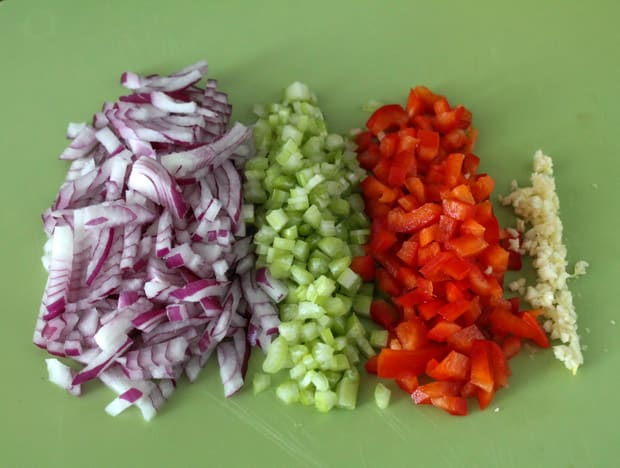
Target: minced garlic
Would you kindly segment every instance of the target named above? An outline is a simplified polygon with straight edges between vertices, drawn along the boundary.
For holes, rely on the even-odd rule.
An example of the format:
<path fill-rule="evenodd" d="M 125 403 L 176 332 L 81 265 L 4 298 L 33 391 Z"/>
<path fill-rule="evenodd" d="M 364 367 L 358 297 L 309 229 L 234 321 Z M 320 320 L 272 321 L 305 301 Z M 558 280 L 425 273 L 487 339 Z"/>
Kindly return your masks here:
<path fill-rule="evenodd" d="M 559 214 L 560 204 L 556 191 L 552 159 L 538 150 L 534 156 L 533 172 L 531 178 L 532 186 L 519 188 L 515 181 L 511 184 L 511 193 L 500 200 L 505 205 L 511 205 L 518 217 L 517 227 L 524 229 L 522 249 L 533 258 L 533 265 L 537 273 L 537 283 L 533 286 L 528 286 L 525 292 L 525 299 L 535 308 L 544 308 L 544 327 L 552 339 L 558 339 L 564 344 L 553 346 L 555 357 L 564 363 L 567 368 L 575 374 L 583 361 L 577 328 L 577 316 L 567 281 L 570 277 L 584 274 L 588 264 L 584 260 L 576 263 L 573 275 L 567 272 L 567 250 L 562 241 L 563 226 Z M 524 284 L 515 282 L 512 287 L 522 290 Z"/>

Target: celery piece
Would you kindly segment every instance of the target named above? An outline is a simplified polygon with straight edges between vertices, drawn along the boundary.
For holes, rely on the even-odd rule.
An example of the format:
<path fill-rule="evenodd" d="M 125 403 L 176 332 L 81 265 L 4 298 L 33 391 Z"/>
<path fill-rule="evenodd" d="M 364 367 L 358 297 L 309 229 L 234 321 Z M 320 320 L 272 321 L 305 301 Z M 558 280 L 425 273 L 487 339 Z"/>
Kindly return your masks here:
<path fill-rule="evenodd" d="M 338 400 L 336 392 L 330 391 L 319 391 L 317 390 L 314 396 L 316 409 L 320 412 L 329 412 L 336 404 Z"/>
<path fill-rule="evenodd" d="M 383 384 L 379 382 L 375 387 L 374 396 L 375 402 L 378 408 L 382 409 L 386 409 L 389 404 L 391 396 L 391 390 Z"/>
<path fill-rule="evenodd" d="M 265 390 L 270 387 L 271 383 L 271 376 L 263 373 L 258 372 L 253 375 L 253 394 L 257 394 Z"/>
<path fill-rule="evenodd" d="M 370 336 L 369 341 L 372 346 L 376 348 L 382 348 L 387 346 L 389 334 L 387 330 L 374 330 L 370 332 Z"/>
<path fill-rule="evenodd" d="M 288 221 L 288 217 L 285 212 L 281 209 L 277 209 L 270 212 L 266 217 L 266 219 L 270 226 L 274 228 L 276 231 L 280 231 L 286 225 Z"/>
<path fill-rule="evenodd" d="M 291 380 L 287 380 L 279 385 L 276 389 L 276 396 L 282 401 L 286 404 L 294 403 L 299 401 L 300 397 L 300 393 L 298 385 L 295 381 Z"/>
<path fill-rule="evenodd" d="M 285 366 L 288 359 L 288 344 L 284 337 L 279 336 L 269 345 L 265 359 L 262 367 L 264 372 L 271 374 L 275 374 Z"/>

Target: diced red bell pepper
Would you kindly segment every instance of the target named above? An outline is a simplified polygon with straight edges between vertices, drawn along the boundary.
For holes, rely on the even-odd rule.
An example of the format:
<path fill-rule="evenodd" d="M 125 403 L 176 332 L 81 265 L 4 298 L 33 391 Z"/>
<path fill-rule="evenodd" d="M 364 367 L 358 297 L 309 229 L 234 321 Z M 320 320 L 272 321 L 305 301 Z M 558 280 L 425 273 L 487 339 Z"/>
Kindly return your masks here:
<path fill-rule="evenodd" d="M 454 257 L 441 265 L 440 270 L 447 275 L 457 280 L 462 280 L 467 277 L 472 267 L 471 263 L 467 260 L 456 257 Z"/>
<path fill-rule="evenodd" d="M 465 354 L 470 354 L 473 344 L 477 340 L 484 340 L 485 336 L 475 324 L 472 324 L 452 334 L 447 340 L 449 345 L 454 349 Z"/>
<path fill-rule="evenodd" d="M 475 265 L 473 265 L 468 275 L 468 278 L 471 284 L 471 288 L 473 292 L 481 296 L 488 297 L 501 297 L 503 292 L 501 285 L 497 281 L 494 277 L 484 275 L 480 269 Z"/>
<path fill-rule="evenodd" d="M 409 240 L 403 242 L 400 248 L 396 254 L 403 262 L 409 266 L 413 266 L 416 265 L 418 248 L 419 244 L 414 240 Z"/>
<path fill-rule="evenodd" d="M 402 287 L 396 279 L 391 275 L 383 268 L 376 268 L 375 272 L 378 288 L 390 296 L 400 296 Z"/>
<path fill-rule="evenodd" d="M 438 241 L 445 242 L 453 237 L 457 231 L 459 225 L 459 221 L 447 215 L 442 214 L 439 220 L 439 224 Z"/>
<path fill-rule="evenodd" d="M 470 354 L 471 372 L 470 381 L 471 383 L 487 392 L 492 392 L 494 389 L 493 371 L 491 365 L 487 340 L 475 340 L 473 343 Z"/>
<path fill-rule="evenodd" d="M 443 320 L 439 320 L 428 332 L 428 339 L 438 342 L 446 342 L 450 336 L 462 329 L 460 328 L 462 327 L 455 323 Z"/>
<path fill-rule="evenodd" d="M 471 257 L 479 254 L 487 248 L 489 244 L 481 237 L 475 236 L 470 234 L 466 234 L 449 240 L 444 243 L 447 249 L 456 253 L 461 258 Z"/>
<path fill-rule="evenodd" d="M 388 214 L 387 221 L 389 230 L 395 232 L 413 232 L 432 224 L 438 220 L 442 210 L 441 206 L 434 203 L 427 203 L 411 212 L 405 212 L 398 208 L 392 209 Z"/>
<path fill-rule="evenodd" d="M 420 247 L 424 247 L 434 241 L 438 239 L 438 223 L 436 223 L 421 229 L 419 232 L 419 237 Z"/>
<path fill-rule="evenodd" d="M 425 278 L 431 279 L 435 278 L 441 271 L 443 265 L 447 262 L 455 258 L 454 254 L 452 252 L 444 251 L 440 252 L 429 259 L 420 270 L 420 272 Z"/>
<path fill-rule="evenodd" d="M 438 242 L 435 241 L 424 247 L 420 247 L 418 250 L 418 266 L 423 266 L 441 253 L 441 248 Z"/>
<path fill-rule="evenodd" d="M 368 131 L 362 131 L 356 135 L 354 139 L 356 144 L 358 153 L 365 151 L 374 143 L 374 136 Z"/>
<path fill-rule="evenodd" d="M 450 193 L 452 198 L 457 199 L 469 204 L 473 205 L 475 204 L 475 200 L 470 189 L 468 185 L 464 184 L 460 184 L 452 189 Z"/>
<path fill-rule="evenodd" d="M 369 171 L 373 169 L 379 161 L 381 157 L 381 154 L 379 148 L 376 144 L 370 144 L 366 149 L 361 152 L 359 152 L 357 158 L 359 163 L 362 168 Z"/>
<path fill-rule="evenodd" d="M 493 341 L 488 340 L 487 344 L 489 356 L 493 373 L 493 377 L 495 388 L 507 387 L 509 378 L 511 373 L 507 360 L 499 345 Z"/>
<path fill-rule="evenodd" d="M 484 237 L 485 227 L 472 218 L 468 218 L 462 223 L 459 228 L 459 234 L 463 235 L 467 234 L 482 237 Z"/>
<path fill-rule="evenodd" d="M 457 220 L 464 221 L 472 217 L 475 213 L 475 205 L 465 202 L 461 200 L 451 198 L 447 198 L 442 200 L 442 206 L 444 213 Z"/>
<path fill-rule="evenodd" d="M 441 141 L 442 146 L 448 153 L 455 152 L 464 152 L 464 151 L 469 143 L 469 139 L 466 132 L 463 129 L 457 128 L 444 135 Z"/>
<path fill-rule="evenodd" d="M 427 336 L 428 331 L 424 322 L 420 319 L 413 319 L 413 320 L 401 322 L 393 329 L 404 350 L 413 350 L 420 349 L 426 346 L 428 341 Z"/>
<path fill-rule="evenodd" d="M 479 259 L 480 263 L 483 268 L 491 267 L 494 273 L 502 275 L 507 271 L 509 258 L 509 252 L 501 247 L 497 244 L 494 244 L 487 247 L 480 255 Z"/>
<path fill-rule="evenodd" d="M 388 184 L 393 187 L 398 187 L 404 184 L 407 177 L 416 175 L 416 162 L 415 157 L 410 151 L 402 151 L 397 153 L 392 159 L 388 176 Z"/>
<path fill-rule="evenodd" d="M 493 398 L 495 394 L 495 389 L 487 390 L 483 389 L 479 387 L 476 387 L 476 392 L 475 394 L 479 404 L 479 409 L 484 410 L 489 405 Z"/>
<path fill-rule="evenodd" d="M 476 175 L 480 162 L 480 158 L 469 151 L 465 151 L 466 156 L 463 162 L 463 173 L 468 174 L 470 179 Z"/>
<path fill-rule="evenodd" d="M 388 180 L 390 165 L 390 160 L 382 157 L 372 169 L 372 171 L 376 178 L 383 183 L 387 184 Z"/>
<path fill-rule="evenodd" d="M 401 129 L 398 133 L 398 142 L 396 150 L 396 153 L 402 152 L 404 151 L 410 154 L 411 158 L 415 158 L 415 150 L 419 141 L 417 137 L 417 129 L 409 127 Z"/>
<path fill-rule="evenodd" d="M 393 104 L 391 105 L 385 105 L 376 110 L 367 121 L 366 126 L 374 136 L 382 132 L 392 129 L 398 129 L 402 128 L 407 124 L 408 114 L 400 105 Z"/>
<path fill-rule="evenodd" d="M 370 315 L 374 322 L 388 330 L 392 330 L 398 322 L 400 318 L 400 314 L 394 306 L 383 300 L 378 299 L 373 301 L 370 308 Z"/>
<path fill-rule="evenodd" d="M 367 372 L 375 375 L 377 374 L 378 360 L 378 355 L 373 355 L 375 356 L 372 356 L 367 360 L 365 364 L 365 368 Z"/>
<path fill-rule="evenodd" d="M 426 363 L 431 359 L 441 359 L 448 353 L 448 349 L 444 346 L 430 346 L 412 351 L 406 350 L 395 350 L 387 348 L 382 349 L 378 356 L 378 360 L 377 375 L 382 378 L 397 378 L 404 373 L 409 373 L 417 376 L 424 372 L 426 367 Z"/>
<path fill-rule="evenodd" d="M 361 277 L 365 282 L 369 282 L 374 280 L 375 276 L 375 264 L 373 258 L 369 254 L 364 256 L 357 256 L 352 258 L 351 265 L 351 269 Z"/>
<path fill-rule="evenodd" d="M 447 395 L 441 397 L 431 398 L 431 404 L 436 407 L 440 408 L 452 415 L 459 416 L 466 416 L 468 413 L 467 401 L 465 398 L 458 396 Z"/>
<path fill-rule="evenodd" d="M 470 307 L 470 302 L 462 299 L 454 302 L 450 302 L 441 307 L 438 312 L 444 319 L 448 321 L 453 322 L 461 316 Z"/>
<path fill-rule="evenodd" d="M 480 202 L 488 199 L 493 191 L 495 184 L 495 182 L 493 178 L 486 174 L 482 174 L 477 176 L 471 185 L 471 190 L 476 202 Z"/>
<path fill-rule="evenodd" d="M 425 187 L 423 183 L 419 177 L 408 177 L 405 181 L 406 188 L 410 193 L 412 195 L 416 198 L 419 204 L 422 204 L 426 202 Z"/>
<path fill-rule="evenodd" d="M 383 230 L 372 230 L 369 244 L 372 252 L 376 254 L 379 253 L 384 252 L 392 247 L 397 241 L 397 237 L 395 233 L 391 231 L 387 230 Z"/>
<path fill-rule="evenodd" d="M 416 287 L 418 282 L 418 279 L 415 273 L 411 268 L 405 267 L 400 267 L 397 272 L 396 277 L 406 291 L 410 290 Z"/>
<path fill-rule="evenodd" d="M 427 111 L 430 111 L 434 109 L 434 105 L 436 101 L 443 97 L 434 93 L 428 88 L 422 85 L 414 87 L 415 91 L 423 103 Z"/>
<path fill-rule="evenodd" d="M 431 372 L 426 372 L 430 377 L 438 380 L 463 381 L 468 378 L 470 370 L 470 358 L 464 354 L 452 350 L 437 366 L 433 368 Z"/>
<path fill-rule="evenodd" d="M 447 281 L 443 283 L 445 285 L 444 290 L 444 294 L 446 298 L 447 302 L 455 302 L 461 300 L 468 299 L 464 291 L 464 286 L 456 282 Z"/>
<path fill-rule="evenodd" d="M 521 314 L 521 318 L 524 322 L 528 324 L 532 331 L 530 337 L 537 345 L 543 348 L 549 348 L 550 344 L 547 336 L 544 330 L 536 318 L 535 314 L 530 311 L 523 311 Z"/>
<path fill-rule="evenodd" d="M 394 301 L 399 305 L 403 307 L 410 307 L 422 304 L 429 301 L 433 299 L 433 295 L 420 287 L 417 288 L 405 294 L 395 298 Z M 420 284 L 423 278 L 418 278 L 418 287 Z"/>
<path fill-rule="evenodd" d="M 438 314 L 438 310 L 445 304 L 443 300 L 434 300 L 422 303 L 417 306 L 418 314 L 425 320 L 430 320 Z"/>
<path fill-rule="evenodd" d="M 502 350 L 507 359 L 510 359 L 515 356 L 520 352 L 521 348 L 521 338 L 514 336 L 506 336 L 502 343 Z"/>
<path fill-rule="evenodd" d="M 425 112 L 425 106 L 422 100 L 419 96 L 414 88 L 411 88 L 408 98 L 406 108 L 407 106 L 407 112 L 410 118 Z"/>
<path fill-rule="evenodd" d="M 429 123 L 427 129 L 423 129 L 419 130 L 417 135 L 419 142 L 417 152 L 418 158 L 422 161 L 428 162 L 434 159 L 438 154 L 440 143 L 440 137 L 439 133 L 432 131 Z"/>
<path fill-rule="evenodd" d="M 411 394 L 417 389 L 419 385 L 419 381 L 416 375 L 409 373 L 404 373 L 399 376 L 395 381 L 399 387 L 405 391 L 406 393 Z"/>
<path fill-rule="evenodd" d="M 462 383 L 451 381 L 433 381 L 419 386 L 411 395 L 413 401 L 417 404 L 430 404 L 431 399 L 450 395 L 455 396 L 459 395 L 462 387 Z"/>
<path fill-rule="evenodd" d="M 384 203 L 390 203 L 396 200 L 398 192 L 384 184 L 372 175 L 368 175 L 360 184 L 360 187 L 363 193 L 367 198 L 378 199 Z"/>
<path fill-rule="evenodd" d="M 383 158 L 388 159 L 392 158 L 395 154 L 397 149 L 398 143 L 399 138 L 397 133 L 389 133 L 391 134 L 384 135 L 381 139 L 379 145 L 380 152 Z"/>
<path fill-rule="evenodd" d="M 461 316 L 459 319 L 462 325 L 467 326 L 474 324 L 482 314 L 482 310 L 480 304 L 480 297 L 476 296 L 470 301 L 469 307 Z"/>
<path fill-rule="evenodd" d="M 414 195 L 408 194 L 410 195 L 404 195 L 400 197 L 397 201 L 398 205 L 402 207 L 406 211 L 412 211 L 421 205 L 420 204 L 417 199 Z"/>

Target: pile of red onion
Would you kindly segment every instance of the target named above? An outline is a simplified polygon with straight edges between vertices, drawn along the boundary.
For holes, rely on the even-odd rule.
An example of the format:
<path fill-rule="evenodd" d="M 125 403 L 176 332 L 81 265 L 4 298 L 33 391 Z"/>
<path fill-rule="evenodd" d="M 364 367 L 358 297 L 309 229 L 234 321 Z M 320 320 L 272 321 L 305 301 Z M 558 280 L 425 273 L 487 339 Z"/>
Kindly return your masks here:
<path fill-rule="evenodd" d="M 114 103 L 104 103 L 102 111 L 95 114 L 92 124 L 70 124 L 67 135 L 72 141 L 59 158 L 72 162 L 54 204 L 43 215 L 45 232 L 49 237 L 42 262 L 49 272 L 33 342 L 53 355 L 72 359 L 83 366 L 78 372 L 56 359 L 47 359 L 50 380 L 78 396 L 83 382 L 98 378 L 119 395 L 105 410 L 114 415 L 135 404 L 148 421 L 174 390 L 177 379 L 184 373 L 193 382 L 213 352 L 217 355 L 225 396 L 233 395 L 243 384 L 251 344 L 266 347 L 279 324 L 277 312 L 269 297 L 257 286 L 250 237 L 246 235 L 245 221 L 254 208 L 243 204 L 240 168 L 252 152 L 251 130 L 238 123 L 228 129 L 231 110 L 226 94 L 218 91 L 215 80 L 208 79 L 203 89 L 197 86 L 207 71 L 207 63 L 200 62 L 169 76 L 122 74 L 121 84 L 133 92 Z"/>

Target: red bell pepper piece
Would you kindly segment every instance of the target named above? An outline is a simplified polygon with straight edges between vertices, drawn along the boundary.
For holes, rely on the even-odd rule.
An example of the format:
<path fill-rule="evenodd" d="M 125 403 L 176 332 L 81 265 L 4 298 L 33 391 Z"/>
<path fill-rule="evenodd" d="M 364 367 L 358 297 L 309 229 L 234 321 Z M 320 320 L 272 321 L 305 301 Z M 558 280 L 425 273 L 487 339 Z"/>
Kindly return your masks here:
<path fill-rule="evenodd" d="M 399 129 L 405 126 L 408 120 L 408 113 L 399 105 L 394 104 L 390 105 L 385 105 L 376 110 L 367 121 L 366 126 L 373 135 L 377 135 L 382 132 L 395 128 Z"/>
<path fill-rule="evenodd" d="M 396 336 L 401 344 L 403 350 L 414 350 L 422 348 L 426 346 L 428 341 L 427 337 L 428 331 L 424 322 L 420 319 L 412 319 L 412 320 L 400 322 L 394 329 Z"/>
<path fill-rule="evenodd" d="M 386 348 L 382 349 L 378 356 L 378 362 L 377 375 L 382 378 L 397 378 L 402 374 L 407 372 L 417 376 L 424 372 L 428 361 L 434 358 L 441 359 L 448 353 L 448 349 L 443 346 L 429 346 L 416 350 L 397 350 Z"/>
<path fill-rule="evenodd" d="M 459 382 L 447 381 L 433 381 L 426 384 L 419 386 L 411 395 L 413 401 L 417 404 L 430 404 L 432 398 L 438 398 L 446 396 L 455 396 L 459 395 L 463 384 Z"/>
<path fill-rule="evenodd" d="M 375 266 L 373 258 L 369 254 L 364 256 L 357 256 L 352 258 L 351 265 L 351 269 L 361 277 L 365 282 L 369 282 L 374 280 L 375 276 Z"/>
<path fill-rule="evenodd" d="M 444 320 L 439 320 L 428 332 L 428 339 L 438 342 L 446 342 L 450 336 L 459 331 L 462 327 L 455 323 Z"/>
<path fill-rule="evenodd" d="M 392 305 L 383 300 L 374 300 L 371 305 L 370 310 L 370 315 L 373 320 L 384 328 L 389 330 L 393 329 L 400 319 L 400 315 L 397 309 Z"/>
<path fill-rule="evenodd" d="M 459 381 L 463 381 L 468 378 L 470 371 L 470 358 L 464 354 L 452 350 L 438 365 L 433 368 L 431 372 L 426 371 L 429 377 L 443 381 L 450 380 Z"/>
<path fill-rule="evenodd" d="M 470 354 L 474 342 L 478 340 L 484 340 L 485 336 L 475 324 L 473 324 L 460 330 L 449 336 L 447 340 L 449 345 L 454 349 L 465 354 Z"/>
<path fill-rule="evenodd" d="M 483 252 L 489 244 L 482 238 L 468 234 L 448 240 L 444 243 L 447 249 L 456 253 L 461 258 L 463 258 L 475 256 Z"/>
<path fill-rule="evenodd" d="M 392 209 L 388 214 L 387 221 L 389 230 L 395 232 L 413 232 L 434 223 L 438 220 L 442 210 L 441 206 L 434 203 L 426 203 L 412 212 L 405 212 L 399 208 Z"/>
<path fill-rule="evenodd" d="M 373 355 L 375 356 L 372 356 L 367 360 L 365 364 L 365 368 L 367 372 L 373 374 L 377 375 L 378 359 L 378 355 Z"/>
<path fill-rule="evenodd" d="M 473 343 L 470 354 L 471 364 L 471 371 L 470 382 L 477 387 L 482 389 L 486 392 L 492 392 L 494 388 L 493 370 L 491 364 L 489 353 L 488 342 L 487 340 L 475 340 Z"/>
<path fill-rule="evenodd" d="M 411 394 L 419 387 L 419 381 L 416 375 L 409 373 L 402 373 L 399 377 L 395 379 L 395 381 L 399 387 L 405 391 L 406 393 Z"/>

